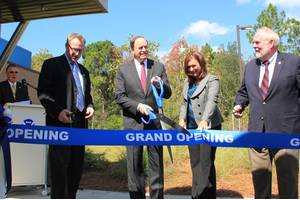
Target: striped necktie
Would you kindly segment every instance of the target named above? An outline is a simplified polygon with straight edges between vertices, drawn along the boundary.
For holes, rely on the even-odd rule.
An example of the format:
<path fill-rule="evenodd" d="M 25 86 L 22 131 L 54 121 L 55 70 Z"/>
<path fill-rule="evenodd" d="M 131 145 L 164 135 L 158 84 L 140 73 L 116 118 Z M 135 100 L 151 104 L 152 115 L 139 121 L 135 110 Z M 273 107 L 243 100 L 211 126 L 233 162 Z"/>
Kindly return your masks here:
<path fill-rule="evenodd" d="M 264 74 L 260 88 L 261 95 L 263 102 L 268 94 L 269 86 L 269 71 L 268 67 L 269 65 L 269 61 L 267 60 L 268 61 L 264 61 L 263 63 L 265 67 L 265 71 Z"/>

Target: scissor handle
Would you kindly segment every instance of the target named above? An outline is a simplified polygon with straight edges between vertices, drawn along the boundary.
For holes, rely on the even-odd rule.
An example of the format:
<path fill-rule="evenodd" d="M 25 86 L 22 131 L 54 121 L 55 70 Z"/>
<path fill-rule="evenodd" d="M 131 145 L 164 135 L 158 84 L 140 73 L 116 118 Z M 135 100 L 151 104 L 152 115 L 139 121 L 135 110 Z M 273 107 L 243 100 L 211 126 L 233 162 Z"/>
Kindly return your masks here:
<path fill-rule="evenodd" d="M 148 110 L 148 120 L 146 121 L 142 116 L 141 119 L 144 124 L 149 124 L 151 120 L 153 120 L 157 119 L 157 115 L 156 117 L 155 113 L 148 109 L 147 112 Z"/>
<path fill-rule="evenodd" d="M 162 108 L 162 100 L 164 91 L 163 86 L 163 81 L 161 80 L 157 81 L 159 82 L 160 88 L 160 94 L 158 94 L 157 89 L 153 84 L 151 85 L 153 94 L 155 98 L 157 106 L 160 108 Z"/>

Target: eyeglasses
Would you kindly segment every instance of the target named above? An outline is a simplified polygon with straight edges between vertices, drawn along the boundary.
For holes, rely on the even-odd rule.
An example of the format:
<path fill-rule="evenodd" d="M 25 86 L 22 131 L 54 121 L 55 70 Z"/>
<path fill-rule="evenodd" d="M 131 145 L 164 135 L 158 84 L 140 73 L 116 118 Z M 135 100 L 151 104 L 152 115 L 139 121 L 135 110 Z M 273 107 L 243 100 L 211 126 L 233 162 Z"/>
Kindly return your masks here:
<path fill-rule="evenodd" d="M 10 74 L 18 74 L 18 71 L 9 71 Z"/>
<path fill-rule="evenodd" d="M 80 48 L 75 48 L 71 47 L 69 43 L 68 44 L 69 48 L 76 53 L 80 53 L 84 50 Z"/>

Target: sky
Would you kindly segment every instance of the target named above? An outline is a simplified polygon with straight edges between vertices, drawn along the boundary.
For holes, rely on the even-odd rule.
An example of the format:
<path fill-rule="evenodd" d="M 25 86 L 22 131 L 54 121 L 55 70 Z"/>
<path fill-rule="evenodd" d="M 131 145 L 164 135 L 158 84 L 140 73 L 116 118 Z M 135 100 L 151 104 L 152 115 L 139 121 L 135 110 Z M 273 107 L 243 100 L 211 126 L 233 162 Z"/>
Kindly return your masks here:
<path fill-rule="evenodd" d="M 99 41 L 110 40 L 114 45 L 118 46 L 127 43 L 130 35 L 142 35 L 149 40 L 158 42 L 160 45 L 158 55 L 162 56 L 167 53 L 175 42 L 184 37 L 190 45 L 193 44 L 202 45 L 207 43 L 215 49 L 221 45 L 226 47 L 228 43 L 236 41 L 236 25 L 244 26 L 256 24 L 258 15 L 271 3 L 281 10 L 285 11 L 288 17 L 293 17 L 300 20 L 300 0 L 211 0 L 207 1 L 195 0 L 118 0 L 108 0 L 108 13 L 104 14 L 93 14 L 37 20 L 31 21 L 18 44 L 20 46 L 31 51 L 33 55 L 43 48 L 48 49 L 55 57 L 64 53 L 64 44 L 68 34 L 74 32 L 79 32 L 85 36 L 88 44 Z M 245 31 L 241 31 L 241 43 L 242 55 L 247 56 L 253 55 L 251 45 L 247 40 Z M 1 25 L 1 37 L 8 40 L 15 29 L 18 23 L 9 23 Z"/>

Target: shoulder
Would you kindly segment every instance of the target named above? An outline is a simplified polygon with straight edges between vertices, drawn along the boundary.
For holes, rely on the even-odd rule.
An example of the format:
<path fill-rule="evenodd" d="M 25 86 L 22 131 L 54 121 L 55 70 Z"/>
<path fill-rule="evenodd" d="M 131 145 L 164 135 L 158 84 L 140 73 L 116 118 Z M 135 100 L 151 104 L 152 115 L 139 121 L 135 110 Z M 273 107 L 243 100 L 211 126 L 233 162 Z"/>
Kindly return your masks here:
<path fill-rule="evenodd" d="M 7 80 L 0 82 L 0 86 L 6 85 L 8 82 Z"/>
<path fill-rule="evenodd" d="M 207 80 L 210 81 L 219 81 L 219 78 L 215 75 L 208 73 L 207 76 Z"/>
<path fill-rule="evenodd" d="M 147 60 L 148 64 L 159 67 L 163 67 L 164 65 L 162 63 L 148 58 Z"/>
<path fill-rule="evenodd" d="M 288 53 L 278 53 L 278 57 L 280 58 L 281 57 L 289 61 L 293 61 L 300 62 L 300 56 L 295 55 Z"/>
<path fill-rule="evenodd" d="M 45 64 L 52 63 L 57 63 L 65 61 L 66 59 L 64 55 L 63 53 L 63 55 L 55 57 L 50 58 L 44 61 Z"/>

